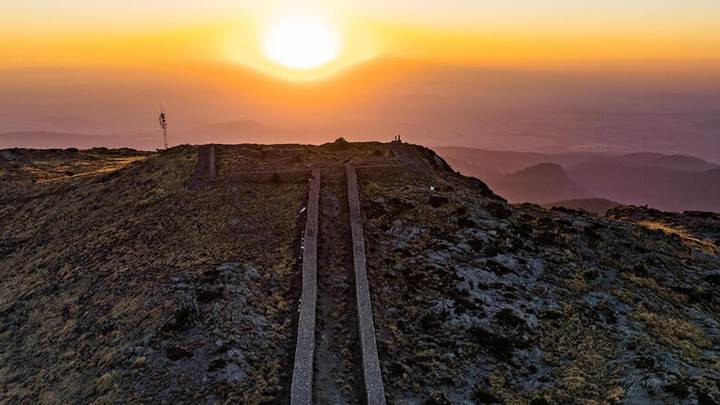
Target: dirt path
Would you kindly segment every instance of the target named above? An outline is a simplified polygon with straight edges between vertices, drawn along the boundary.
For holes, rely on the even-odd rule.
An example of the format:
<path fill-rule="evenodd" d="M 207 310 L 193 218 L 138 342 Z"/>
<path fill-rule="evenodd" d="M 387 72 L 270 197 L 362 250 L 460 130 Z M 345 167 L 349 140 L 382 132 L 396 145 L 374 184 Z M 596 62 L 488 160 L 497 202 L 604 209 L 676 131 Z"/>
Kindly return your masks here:
<path fill-rule="evenodd" d="M 363 398 L 362 381 L 362 365 L 359 355 L 357 322 L 355 300 L 352 246 L 346 183 L 344 170 L 323 171 L 320 198 L 320 225 L 318 255 L 318 293 L 314 388 L 316 404 L 338 404 L 361 403 Z"/>

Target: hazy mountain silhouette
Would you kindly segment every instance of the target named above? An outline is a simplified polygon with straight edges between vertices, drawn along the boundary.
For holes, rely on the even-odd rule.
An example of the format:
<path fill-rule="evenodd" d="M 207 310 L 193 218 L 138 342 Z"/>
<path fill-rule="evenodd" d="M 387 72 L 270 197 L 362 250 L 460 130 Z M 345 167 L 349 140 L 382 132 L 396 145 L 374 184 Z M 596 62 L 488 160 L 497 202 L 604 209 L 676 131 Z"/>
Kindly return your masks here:
<path fill-rule="evenodd" d="M 665 156 L 661 157 L 655 161 L 655 165 L 671 169 L 690 171 L 704 171 L 711 170 L 719 166 L 696 157 L 684 155 L 674 155 L 672 156 Z"/>
<path fill-rule="evenodd" d="M 601 153 L 580 152 L 551 154 L 545 153 L 506 151 L 500 151 L 461 147 L 438 147 L 434 149 L 445 158 L 455 169 L 465 173 L 470 173 L 474 176 L 487 181 L 497 180 L 507 175 L 528 167 L 544 163 L 554 163 L 561 166 L 569 166 L 586 162 L 591 159 L 600 158 L 612 155 Z"/>
<path fill-rule="evenodd" d="M 114 148 L 130 147 L 143 150 L 151 150 L 162 146 L 162 138 L 160 134 L 94 134 L 59 132 L 45 131 L 16 131 L 0 133 L 0 148 L 25 148 L 56 149 L 73 148 L 87 149 L 100 146 Z"/>
<path fill-rule="evenodd" d="M 494 190 L 512 202 L 521 202 L 530 201 L 538 203 L 543 203 L 580 197 L 584 194 L 581 190 L 569 177 L 560 165 L 553 163 L 541 163 L 508 175 L 496 181 L 494 185 Z"/>
<path fill-rule="evenodd" d="M 652 153 L 637 153 L 620 155 L 584 153 L 550 154 L 481 150 L 469 148 L 437 148 L 438 152 L 455 168 L 465 174 L 475 176 L 484 180 L 498 193 L 513 202 L 532 202 L 544 204 L 562 200 L 585 198 L 602 198 L 629 204 L 646 205 L 665 210 L 679 211 L 690 210 L 720 211 L 720 169 L 717 164 L 693 156 Z M 509 172 L 522 165 L 526 167 L 519 171 Z M 538 164 L 538 159 L 553 164 Z"/>
<path fill-rule="evenodd" d="M 668 155 L 657 153 L 634 153 L 632 154 L 622 155 L 618 156 L 594 158 L 590 160 L 593 164 L 610 165 L 629 167 L 652 167 L 685 171 L 700 172 L 710 170 L 720 166 L 694 156 L 682 155 Z"/>
<path fill-rule="evenodd" d="M 0 148 L 10 148 L 14 147 L 27 148 L 66 148 L 70 147 L 83 148 L 89 148 L 99 145 L 105 145 L 113 142 L 111 138 L 105 136 L 84 134 L 42 131 L 20 131 L 12 132 L 0 133 Z"/>
<path fill-rule="evenodd" d="M 676 211 L 692 210 L 709 211 L 720 211 L 720 169 L 715 169 L 703 172 L 694 172 L 668 169 L 659 167 L 627 167 L 603 164 L 581 164 L 568 169 L 569 175 L 577 184 L 581 184 L 594 195 L 635 205 L 648 205 L 658 209 Z"/>

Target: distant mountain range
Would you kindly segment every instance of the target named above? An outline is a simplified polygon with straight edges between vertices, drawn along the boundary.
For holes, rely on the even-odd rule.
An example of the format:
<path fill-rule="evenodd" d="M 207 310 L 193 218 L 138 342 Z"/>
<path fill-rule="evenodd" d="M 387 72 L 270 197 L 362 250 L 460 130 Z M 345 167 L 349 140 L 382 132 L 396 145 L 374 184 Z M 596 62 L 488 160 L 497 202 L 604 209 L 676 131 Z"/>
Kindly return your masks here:
<path fill-rule="evenodd" d="M 155 150 L 163 146 L 162 136 L 160 132 L 139 134 L 103 134 L 41 131 L 15 131 L 0 133 L 0 149 L 15 148 L 44 149 L 62 149 L 69 148 L 90 149 L 96 147 L 119 148 L 131 148 L 139 150 Z M 186 138 L 181 139 L 176 136 L 180 134 L 174 134 L 173 144 L 188 143 Z"/>
<path fill-rule="evenodd" d="M 603 153 L 586 153 L 547 154 L 483 150 L 479 149 L 447 147 L 436 149 L 451 165 L 462 173 L 483 179 L 498 193 L 513 202 L 532 202 L 540 204 L 548 204 L 562 200 L 602 198 L 627 204 L 646 205 L 665 210 L 676 211 L 693 210 L 720 211 L 720 165 L 692 156 L 651 153 L 638 153 L 619 155 Z"/>
<path fill-rule="evenodd" d="M 9 148 L 60 149 L 72 147 L 84 149 L 100 146 L 111 148 L 127 147 L 143 150 L 152 150 L 163 147 L 162 135 L 159 128 L 155 132 L 115 134 L 103 134 L 76 132 L 52 131 L 16 131 L 0 132 L 0 149 Z M 170 130 L 169 135 L 169 145 L 218 143 L 225 144 L 250 143 L 267 143 L 268 137 L 286 142 L 300 142 L 303 137 L 288 131 L 278 129 L 250 120 L 239 120 L 237 121 L 221 122 L 184 129 Z"/>
<path fill-rule="evenodd" d="M 573 182 L 561 166 L 555 163 L 540 163 L 499 178 L 494 184 L 496 191 L 511 201 L 529 201 L 541 203 L 560 200 L 572 199 L 585 193 Z"/>
<path fill-rule="evenodd" d="M 16 131 L 10 132 L 0 133 L 0 148 L 15 148 L 13 147 L 26 148 L 59 149 L 72 147 L 79 148 L 90 148 L 101 145 L 108 147 L 113 147 L 124 146 L 114 141 L 113 137 L 109 136 L 61 132 L 39 131 Z"/>
<path fill-rule="evenodd" d="M 709 162 L 694 156 L 682 155 L 668 155 L 656 153 L 635 153 L 626 155 L 612 156 L 602 156 L 591 159 L 587 162 L 582 162 L 592 165 L 630 167 L 647 167 L 694 172 L 699 172 L 706 171 L 718 168 L 718 165 Z"/>

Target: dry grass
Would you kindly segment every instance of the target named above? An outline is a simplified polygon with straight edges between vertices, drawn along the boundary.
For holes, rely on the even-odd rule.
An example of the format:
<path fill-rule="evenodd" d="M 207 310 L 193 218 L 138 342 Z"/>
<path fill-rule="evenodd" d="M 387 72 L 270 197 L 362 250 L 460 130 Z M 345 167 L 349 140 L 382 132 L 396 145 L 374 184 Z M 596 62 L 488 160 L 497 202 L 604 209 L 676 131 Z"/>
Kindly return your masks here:
<path fill-rule="evenodd" d="M 688 300 L 687 296 L 660 285 L 655 279 L 646 277 L 641 277 L 631 273 L 625 272 L 620 274 L 620 278 L 624 279 L 634 284 L 636 287 L 649 289 L 651 291 L 659 297 L 668 302 L 680 304 L 686 304 Z M 632 288 L 627 290 L 633 290 Z"/>
<path fill-rule="evenodd" d="M 1 150 L 2 155 L 0 161 L 0 181 L 20 181 L 38 183 L 71 179 L 77 177 L 97 175 L 120 169 L 134 162 L 147 158 L 150 153 L 128 149 L 112 150 L 100 148 L 79 151 L 74 149 L 58 150 Z"/>
<path fill-rule="evenodd" d="M 720 253 L 719 248 L 713 242 L 695 237 L 685 229 L 681 227 L 672 225 L 664 222 L 644 220 L 636 222 L 640 225 L 652 230 L 659 230 L 669 235 L 674 235 L 679 237 L 686 245 L 706 252 L 710 254 L 716 254 Z"/>
<path fill-rule="evenodd" d="M 132 157 L 112 158 L 104 159 L 98 164 L 90 164 L 87 162 L 77 162 L 77 164 L 59 165 L 54 162 L 35 162 L 35 166 L 27 169 L 31 176 L 35 179 L 37 183 L 41 183 L 71 179 L 75 179 L 86 176 L 94 176 L 106 174 L 123 168 L 135 162 L 143 161 L 148 156 L 130 156 Z"/>
<path fill-rule="evenodd" d="M 683 352 L 686 356 L 699 357 L 702 351 L 712 347 L 712 342 L 703 332 L 699 327 L 687 321 L 648 311 L 647 309 L 640 307 L 633 313 L 633 318 L 643 322 L 648 329 L 649 334 L 653 336 L 663 345 L 671 349 Z"/>

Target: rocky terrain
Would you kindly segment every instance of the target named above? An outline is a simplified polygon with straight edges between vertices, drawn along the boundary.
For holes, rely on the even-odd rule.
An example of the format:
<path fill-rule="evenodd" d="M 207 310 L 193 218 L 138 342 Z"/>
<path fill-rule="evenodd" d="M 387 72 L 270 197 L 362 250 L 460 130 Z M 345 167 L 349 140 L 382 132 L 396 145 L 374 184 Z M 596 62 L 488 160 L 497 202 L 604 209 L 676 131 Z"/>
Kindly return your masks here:
<path fill-rule="evenodd" d="M 431 150 L 410 145 L 338 142 L 321 146 L 279 145 L 218 146 L 218 179 L 194 178 L 198 148 L 185 145 L 153 154 L 126 150 L 2 150 L 0 159 L 0 403 L 287 403 L 299 296 L 301 239 L 308 182 L 241 173 L 357 165 L 360 184 L 370 284 L 380 360 L 388 403 L 496 403 L 519 404 L 592 403 L 720 403 L 720 217 L 700 212 L 670 213 L 639 207 L 617 207 L 603 216 L 565 208 L 547 209 L 534 205 L 510 205 L 479 180 L 457 174 Z M 404 165 L 378 170 L 361 169 L 373 164 Z"/>
<path fill-rule="evenodd" d="M 429 401 L 435 403 L 715 403 L 720 402 L 720 297 L 717 292 L 720 269 L 717 238 L 720 233 L 716 214 L 668 214 L 637 207 L 613 210 L 605 217 L 567 209 L 547 210 L 534 205 L 509 206 L 480 182 L 437 170 L 433 176 L 392 176 L 364 183 L 366 226 L 370 248 L 368 253 L 380 354 L 388 395 L 397 403 Z"/>
<path fill-rule="evenodd" d="M 2 151 L 16 157 L 2 173 L 3 202 L 0 217 L 0 403 L 211 403 L 229 400 L 248 403 L 279 400 L 285 393 L 292 348 L 294 310 L 296 299 L 301 209 L 305 203 L 306 184 L 252 184 L 217 182 L 195 190 L 187 186 L 197 161 L 195 147 L 179 147 L 156 154 L 112 151 Z M 125 166 L 118 165 L 118 155 L 124 159 Z"/>

